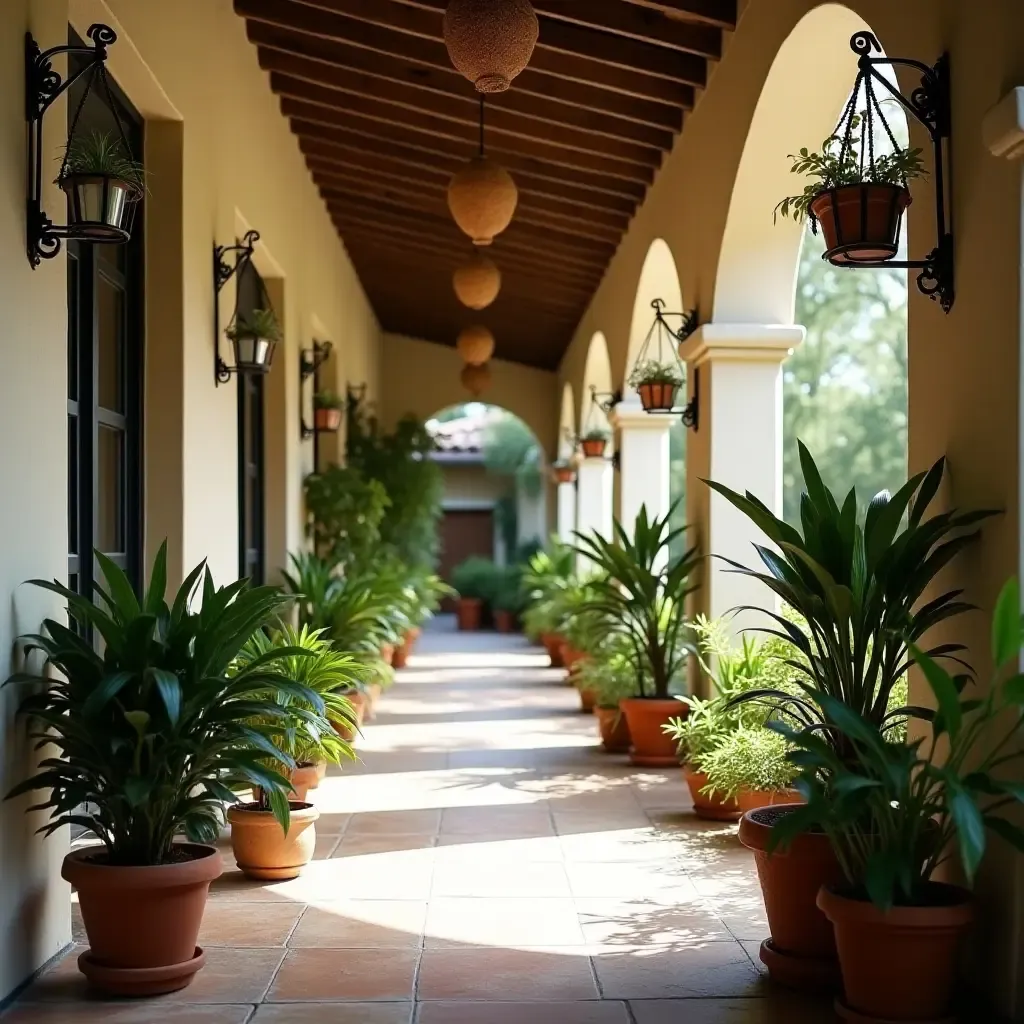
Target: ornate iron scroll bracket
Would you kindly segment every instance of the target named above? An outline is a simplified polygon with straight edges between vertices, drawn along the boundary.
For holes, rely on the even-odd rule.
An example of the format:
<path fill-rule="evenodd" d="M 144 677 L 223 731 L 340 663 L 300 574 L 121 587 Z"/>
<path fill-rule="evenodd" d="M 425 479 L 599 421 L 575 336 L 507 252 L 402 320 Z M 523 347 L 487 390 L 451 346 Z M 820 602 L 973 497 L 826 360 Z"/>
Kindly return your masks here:
<path fill-rule="evenodd" d="M 300 353 L 300 427 L 302 439 L 316 438 L 317 430 L 307 424 L 302 406 L 303 387 L 306 380 L 312 377 L 314 381 L 314 396 L 316 392 L 316 377 L 319 370 L 329 357 L 333 347 L 331 341 L 319 342 L 314 340 L 312 348 L 304 350 Z"/>
<path fill-rule="evenodd" d="M 215 246 L 213 252 L 213 268 L 215 289 L 214 300 L 214 323 L 215 331 L 214 360 L 215 384 L 227 383 L 235 370 L 224 361 L 220 353 L 220 340 L 221 334 L 220 319 L 219 294 L 224 287 L 252 257 L 256 244 L 260 239 L 259 231 L 249 230 L 245 235 L 241 243 L 228 246 Z M 235 253 L 235 259 L 233 264 L 228 261 L 227 255 Z"/>

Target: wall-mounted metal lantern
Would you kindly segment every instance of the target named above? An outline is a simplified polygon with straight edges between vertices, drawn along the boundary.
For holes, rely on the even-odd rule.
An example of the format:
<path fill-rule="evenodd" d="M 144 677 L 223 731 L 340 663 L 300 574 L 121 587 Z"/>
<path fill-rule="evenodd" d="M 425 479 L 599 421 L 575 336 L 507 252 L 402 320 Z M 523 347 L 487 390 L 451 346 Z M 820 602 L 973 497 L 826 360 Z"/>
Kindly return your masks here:
<path fill-rule="evenodd" d="M 335 401 L 329 400 L 337 397 L 329 393 L 322 393 L 318 386 L 318 371 L 328 358 L 333 348 L 331 341 L 319 342 L 314 340 L 312 348 L 304 350 L 300 353 L 300 412 L 301 436 L 304 440 L 315 436 L 319 433 L 337 432 L 341 425 L 344 401 L 339 398 Z M 314 391 L 313 398 L 313 425 L 309 426 L 306 421 L 303 409 L 304 384 L 307 379 L 312 379 Z"/>
<path fill-rule="evenodd" d="M 684 388 L 687 377 L 686 368 L 679 354 L 679 345 L 692 335 L 699 325 L 697 309 L 684 312 L 666 312 L 664 299 L 656 298 L 651 303 L 655 317 L 638 354 L 634 370 L 628 381 L 636 389 L 645 412 L 654 415 L 678 415 L 685 426 L 696 431 L 699 427 L 699 370 L 693 370 L 693 394 L 685 406 L 679 407 L 679 394 Z M 679 318 L 679 327 L 673 327 L 668 321 L 668 317 Z"/>
<path fill-rule="evenodd" d="M 261 277 L 250 264 L 260 234 L 250 229 L 241 242 L 230 246 L 215 246 L 213 252 L 215 294 L 214 301 L 215 344 L 214 349 L 215 383 L 226 383 L 232 374 L 265 374 L 270 370 L 277 345 L 281 339 L 281 330 Z M 232 277 L 236 277 L 236 296 L 234 313 L 224 333 L 232 343 L 235 364 L 229 366 L 220 355 L 220 322 L 219 293 Z M 239 300 L 239 285 L 243 274 L 251 274 L 259 298 L 242 308 Z M 233 252 L 235 256 L 234 264 L 229 263 L 226 257 Z"/>
<path fill-rule="evenodd" d="M 93 243 L 125 243 L 130 237 L 136 209 L 145 192 L 144 172 L 140 163 L 134 161 L 106 71 L 107 48 L 117 40 L 116 32 L 104 24 L 92 24 L 86 34 L 94 45 L 61 45 L 42 51 L 30 32 L 25 35 L 25 113 L 28 129 L 26 224 L 28 261 L 35 269 L 43 259 L 51 259 L 59 253 L 62 239 L 78 239 Z M 43 117 L 52 104 L 80 79 L 86 84 L 73 115 L 57 183 L 67 196 L 67 224 L 55 224 L 42 208 L 43 140 Z M 86 99 L 95 87 L 103 90 L 117 126 L 118 139 L 98 133 L 83 137 L 77 130 Z M 64 79 L 51 67 L 54 57 L 72 54 L 86 58 L 84 65 Z"/>
<path fill-rule="evenodd" d="M 949 61 L 945 54 L 931 67 L 914 59 L 886 57 L 874 35 L 862 30 L 851 37 L 851 49 L 859 55 L 857 80 L 834 135 L 840 142 L 839 164 L 850 163 L 856 173 L 856 184 L 829 183 L 811 204 L 812 227 L 819 222 L 828 247 L 823 257 L 836 266 L 858 268 L 894 267 L 920 270 L 917 280 L 919 291 L 938 301 L 945 312 L 949 312 L 955 299 L 954 246 L 950 200 L 946 186 L 951 132 Z M 936 246 L 921 260 L 896 260 L 904 211 L 911 201 L 905 172 L 891 183 L 880 182 L 879 165 L 900 148 L 885 117 L 876 84 L 927 129 L 932 143 L 936 218 Z M 912 68 L 921 74 L 921 83 L 907 98 L 879 68 L 883 65 Z M 883 132 L 889 146 L 876 150 L 875 136 Z"/>

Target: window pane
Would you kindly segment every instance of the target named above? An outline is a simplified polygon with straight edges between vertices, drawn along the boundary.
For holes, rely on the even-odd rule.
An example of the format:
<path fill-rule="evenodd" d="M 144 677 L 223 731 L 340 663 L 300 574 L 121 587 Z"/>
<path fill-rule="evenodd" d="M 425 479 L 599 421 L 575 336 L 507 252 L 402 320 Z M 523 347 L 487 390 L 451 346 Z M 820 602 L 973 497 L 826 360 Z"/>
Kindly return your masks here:
<path fill-rule="evenodd" d="M 124 437 L 121 431 L 101 426 L 98 429 L 97 459 L 95 544 L 98 549 L 106 553 L 124 551 Z"/>
<path fill-rule="evenodd" d="M 102 407 L 120 413 L 124 413 L 123 385 L 124 294 L 120 289 L 101 275 L 97 279 L 97 350 L 98 372 L 98 404 Z M 113 247 L 100 245 L 100 249 Z"/>

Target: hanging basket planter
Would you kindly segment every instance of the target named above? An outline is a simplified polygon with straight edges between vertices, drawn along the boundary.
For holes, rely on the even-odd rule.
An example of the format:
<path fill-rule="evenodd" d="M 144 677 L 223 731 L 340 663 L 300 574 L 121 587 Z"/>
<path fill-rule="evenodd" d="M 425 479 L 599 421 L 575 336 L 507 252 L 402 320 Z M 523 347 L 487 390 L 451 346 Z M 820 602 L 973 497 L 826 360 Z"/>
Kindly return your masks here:
<path fill-rule="evenodd" d="M 826 247 L 825 258 L 834 263 L 854 263 L 866 261 L 887 261 L 895 258 L 898 251 L 902 216 L 913 199 L 905 186 L 865 183 L 827 189 L 810 202 L 810 213 L 821 229 Z"/>
<path fill-rule="evenodd" d="M 643 409 L 648 412 L 670 412 L 675 407 L 680 385 L 673 381 L 648 381 L 638 385 L 637 390 Z"/>
<path fill-rule="evenodd" d="M 457 225 L 477 246 L 491 245 L 494 239 L 509 226 L 517 206 L 518 190 L 510 174 L 496 162 L 482 154 L 472 159 L 451 178 L 448 189 L 448 201 L 450 212 Z"/>
<path fill-rule="evenodd" d="M 538 39 L 540 24 L 529 0 L 449 0 L 443 23 L 444 40 L 453 66 L 482 93 L 496 93 L 508 90 L 512 80 L 527 67 Z"/>
<path fill-rule="evenodd" d="M 58 182 L 68 199 L 68 224 L 76 237 L 99 243 L 127 242 L 130 238 L 136 208 L 144 194 L 143 188 L 133 181 L 111 174 L 87 173 L 67 173 Z"/>
<path fill-rule="evenodd" d="M 554 480 L 556 484 L 570 484 L 574 483 L 576 476 L 574 467 L 568 463 L 557 463 L 552 466 L 552 472 Z"/>
<path fill-rule="evenodd" d="M 342 417 L 342 410 L 339 408 L 325 407 L 316 407 L 314 410 L 314 429 L 319 432 L 324 433 L 335 433 L 340 429 Z"/>
<path fill-rule="evenodd" d="M 603 458 L 608 442 L 607 436 L 592 436 L 582 438 L 580 442 L 582 453 L 585 458 Z"/>

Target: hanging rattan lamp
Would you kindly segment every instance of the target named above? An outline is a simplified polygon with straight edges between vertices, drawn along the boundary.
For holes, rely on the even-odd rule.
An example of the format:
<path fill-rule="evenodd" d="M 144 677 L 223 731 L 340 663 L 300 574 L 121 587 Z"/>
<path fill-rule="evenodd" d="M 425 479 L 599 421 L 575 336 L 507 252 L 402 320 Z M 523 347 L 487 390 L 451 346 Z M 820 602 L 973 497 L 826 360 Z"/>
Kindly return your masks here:
<path fill-rule="evenodd" d="M 529 0 L 449 0 L 443 22 L 444 37 L 452 65 L 482 93 L 495 93 L 507 90 L 515 77 L 527 67 L 539 35 L 538 19 Z"/>
<path fill-rule="evenodd" d="M 487 363 L 493 354 L 495 346 L 495 340 L 491 330 L 481 325 L 472 325 L 462 330 L 457 339 L 456 348 L 460 356 L 467 365 L 480 366 Z"/>
<path fill-rule="evenodd" d="M 451 178 L 448 189 L 448 205 L 456 225 L 477 245 L 488 245 L 510 224 L 517 205 L 518 191 L 513 179 L 505 169 L 484 154 L 484 103 L 481 95 L 480 112 L 479 153 Z"/>
<path fill-rule="evenodd" d="M 456 296 L 463 305 L 473 310 L 482 310 L 491 304 L 498 296 L 501 286 L 501 272 L 493 260 L 477 250 L 467 262 L 457 268 L 453 273 L 453 286 Z"/>
<path fill-rule="evenodd" d="M 461 370 L 460 380 L 463 387 L 474 397 L 478 397 L 491 386 L 491 372 L 488 364 L 482 365 L 467 365 Z"/>

